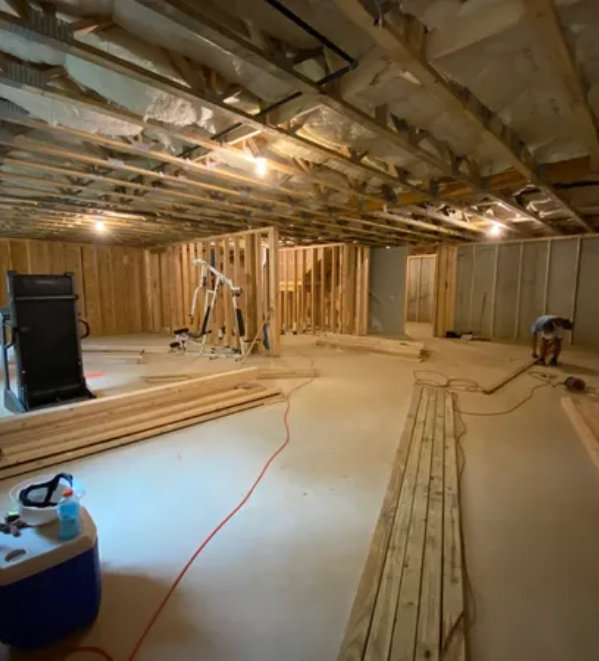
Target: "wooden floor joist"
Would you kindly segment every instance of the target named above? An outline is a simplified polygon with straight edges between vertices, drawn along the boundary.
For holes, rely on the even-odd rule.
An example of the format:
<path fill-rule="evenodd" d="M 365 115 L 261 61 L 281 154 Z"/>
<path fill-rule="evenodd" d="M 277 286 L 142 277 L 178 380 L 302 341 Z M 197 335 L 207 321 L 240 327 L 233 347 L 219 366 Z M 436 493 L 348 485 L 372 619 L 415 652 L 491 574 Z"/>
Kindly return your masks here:
<path fill-rule="evenodd" d="M 443 389 L 416 387 L 399 445 L 383 505 L 338 657 L 338 661 L 461 661 L 465 660 L 464 596 L 454 409 L 451 394 Z"/>
<path fill-rule="evenodd" d="M 279 389 L 268 389 L 256 383 L 258 373 L 257 369 L 245 369 L 234 372 L 190 379 L 182 383 L 169 384 L 114 396 L 26 414 L 0 421 L 0 478 L 9 477 L 78 457 L 115 447 L 249 408 L 280 400 L 281 394 Z"/>

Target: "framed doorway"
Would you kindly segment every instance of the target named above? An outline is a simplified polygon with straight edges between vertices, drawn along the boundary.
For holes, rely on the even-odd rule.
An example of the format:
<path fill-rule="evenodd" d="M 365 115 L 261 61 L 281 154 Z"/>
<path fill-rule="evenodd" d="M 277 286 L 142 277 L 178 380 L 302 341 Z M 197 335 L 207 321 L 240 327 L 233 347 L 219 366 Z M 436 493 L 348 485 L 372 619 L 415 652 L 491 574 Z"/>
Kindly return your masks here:
<path fill-rule="evenodd" d="M 435 314 L 435 294 L 437 257 L 434 253 L 407 257 L 405 309 L 405 333 L 415 339 L 431 338 L 433 334 L 433 325 Z"/>

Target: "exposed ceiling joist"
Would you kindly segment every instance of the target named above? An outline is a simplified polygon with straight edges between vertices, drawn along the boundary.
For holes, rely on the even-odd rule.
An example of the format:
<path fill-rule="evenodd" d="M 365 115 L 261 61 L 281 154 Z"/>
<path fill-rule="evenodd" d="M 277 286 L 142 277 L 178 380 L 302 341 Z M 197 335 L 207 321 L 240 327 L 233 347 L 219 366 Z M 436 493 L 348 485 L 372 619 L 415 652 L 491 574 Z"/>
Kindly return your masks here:
<path fill-rule="evenodd" d="M 569 44 L 553 0 L 523 0 L 530 23 L 538 36 L 553 67 L 566 90 L 571 102 L 570 107 L 575 119 L 573 127 L 580 137 L 581 142 L 590 152 L 591 163 L 594 170 L 599 170 L 599 137 L 597 120 L 588 100 L 588 85 L 581 67 Z"/>
<path fill-rule="evenodd" d="M 376 22 L 360 0 L 334 0 L 346 16 L 370 35 L 374 41 L 391 57 L 443 102 L 449 110 L 467 119 L 481 131 L 481 135 L 517 170 L 529 181 L 544 188 L 574 221 L 587 231 L 594 230 L 570 205 L 563 201 L 550 184 L 541 182 L 533 156 L 522 142 L 502 121 L 467 90 L 459 87 L 446 80 L 425 60 L 426 44 L 426 27 L 410 16 L 406 16 L 395 10 L 384 15 L 382 24 Z M 557 233 L 554 227 L 538 218 L 552 233 Z"/>
<path fill-rule="evenodd" d="M 4 156 L 4 162 L 22 168 L 39 170 L 68 177 L 82 177 L 137 191 L 147 191 L 154 196 L 179 199 L 176 204 L 183 207 L 188 207 L 196 211 L 202 209 L 189 203 L 198 203 L 203 206 L 236 211 L 244 216 L 247 222 L 251 222 L 255 216 L 268 218 L 270 223 L 279 226 L 283 223 L 289 226 L 308 222 L 317 228 L 329 228 L 339 231 L 347 229 L 347 222 L 353 223 L 352 229 L 356 235 L 378 235 L 380 242 L 387 242 L 387 232 L 398 232 L 407 236 L 412 232 L 406 227 L 392 226 L 388 224 L 376 223 L 364 218 L 350 217 L 343 217 L 345 222 L 341 224 L 335 222 L 340 216 L 317 212 L 312 212 L 310 216 L 291 210 L 287 212 L 264 209 L 241 202 L 234 203 L 176 189 L 161 187 L 155 187 L 113 178 L 100 174 L 88 172 L 83 173 L 63 167 Z M 72 152 L 58 154 L 58 149 L 28 145 L 34 153 L 42 153 L 66 157 L 71 156 L 77 161 L 76 155 Z M 97 192 L 99 196 L 108 194 L 106 190 L 87 188 L 88 191 Z M 97 161 L 93 158 L 84 156 L 78 159 L 84 162 Z M 379 228 L 376 232 L 366 228 Z M 180 199 L 189 200 L 184 204 Z M 288 219 L 289 222 L 284 223 L 282 219 Z M 0 180 L 4 176 L 0 172 Z M 152 198 L 144 197 L 144 201 Z M 135 201 L 130 203 L 135 207 Z"/>
<path fill-rule="evenodd" d="M 252 115 L 225 103 L 208 93 L 192 90 L 187 86 L 103 51 L 74 40 L 64 40 L 58 36 L 69 29 L 68 24 L 56 21 L 56 29 L 51 36 L 43 32 L 38 25 L 0 11 L 0 28 L 10 31 L 18 31 L 19 35 L 33 41 L 42 39 L 47 45 L 57 50 L 121 75 L 186 100 L 194 104 L 198 103 L 234 121 L 251 126 L 274 138 L 282 139 L 296 146 L 313 152 L 326 159 L 331 159 L 356 171 L 389 184 L 400 189 L 411 188 L 398 175 L 361 162 L 357 163 L 348 156 L 282 128 L 272 125 L 257 115 Z"/>
<path fill-rule="evenodd" d="M 386 108 L 377 108 L 374 117 L 360 110 L 323 86 L 309 79 L 293 69 L 293 62 L 279 58 L 274 58 L 252 42 L 214 20 L 199 8 L 192 9 L 182 0 L 140 0 L 144 5 L 180 26 L 191 30 L 234 55 L 242 58 L 299 90 L 314 97 L 319 102 L 371 131 L 381 138 L 434 167 L 444 174 L 471 187 L 472 191 L 480 194 L 485 192 L 476 164 L 462 157 L 463 164 L 458 165 L 458 159 L 448 145 L 436 140 L 438 156 L 420 148 L 419 131 L 389 115 Z M 533 221 L 546 226 L 549 233 L 560 233 L 539 218 L 530 216 Z M 424 192 L 424 199 L 438 198 L 438 192 L 428 194 Z M 469 175 L 459 169 L 466 164 Z M 512 212 L 517 213 L 517 209 L 513 207 Z"/>
<path fill-rule="evenodd" d="M 404 123 L 400 131 L 394 123 L 388 113 L 372 116 L 347 101 L 334 92 L 333 80 L 323 85 L 311 80 L 294 69 L 294 61 L 274 56 L 262 50 L 255 44 L 217 22 L 199 8 L 192 8 L 180 0 L 140 0 L 141 4 L 180 26 L 191 30 L 234 55 L 240 57 L 313 98 L 319 104 L 326 106 L 370 131 L 378 137 L 392 144 L 402 151 L 415 156 L 421 161 L 444 173 L 452 169 L 452 163 L 442 155 L 436 155 L 419 147 L 414 137 L 418 132 Z M 453 176 L 467 183 L 472 183 L 468 176 L 453 169 Z"/>

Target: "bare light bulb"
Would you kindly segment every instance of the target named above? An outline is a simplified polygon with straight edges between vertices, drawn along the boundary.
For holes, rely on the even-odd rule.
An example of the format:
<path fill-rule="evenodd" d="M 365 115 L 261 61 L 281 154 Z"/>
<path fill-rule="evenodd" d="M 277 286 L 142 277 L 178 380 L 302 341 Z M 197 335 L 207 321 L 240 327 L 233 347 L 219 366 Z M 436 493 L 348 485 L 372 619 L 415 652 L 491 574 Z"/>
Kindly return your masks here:
<path fill-rule="evenodd" d="M 499 237 L 502 233 L 502 228 L 499 224 L 495 223 L 489 228 L 488 233 L 488 235 L 492 237 Z"/>
<path fill-rule="evenodd" d="M 95 229 L 97 232 L 102 233 L 105 231 L 106 227 L 104 222 L 102 221 L 96 221 L 95 224 Z"/>
<path fill-rule="evenodd" d="M 259 157 L 255 157 L 255 164 L 256 174 L 261 177 L 263 177 L 267 174 L 268 168 L 267 162 L 265 158 Z"/>

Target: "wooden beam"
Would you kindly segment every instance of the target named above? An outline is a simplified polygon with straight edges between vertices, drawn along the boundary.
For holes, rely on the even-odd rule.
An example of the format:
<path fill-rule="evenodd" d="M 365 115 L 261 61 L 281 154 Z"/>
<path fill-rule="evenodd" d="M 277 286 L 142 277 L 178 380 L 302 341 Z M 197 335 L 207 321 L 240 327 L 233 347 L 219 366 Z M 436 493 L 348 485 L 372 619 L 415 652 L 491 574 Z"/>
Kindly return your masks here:
<path fill-rule="evenodd" d="M 80 19 L 73 22 L 70 25 L 73 32 L 74 36 L 79 37 L 84 36 L 107 29 L 115 25 L 115 24 L 111 16 L 93 16 Z"/>
<path fill-rule="evenodd" d="M 52 48 L 136 81 L 185 100 L 195 105 L 199 103 L 220 115 L 255 128 L 265 134 L 314 152 L 326 159 L 332 159 L 370 177 L 375 177 L 399 188 L 406 188 L 401 179 L 378 167 L 364 163 L 356 163 L 349 157 L 336 150 L 295 134 L 288 130 L 271 125 L 258 115 L 253 115 L 223 101 L 208 92 L 192 91 L 185 85 L 101 50 L 80 42 L 68 43 L 56 37 L 44 33 L 36 26 L 31 25 L 23 19 L 14 17 L 4 12 L 0 12 L 0 28 L 11 31 L 17 29 L 23 38 L 36 41 L 42 38 Z M 356 109 L 356 113 L 362 113 Z"/>
<path fill-rule="evenodd" d="M 408 17 L 395 10 L 386 14 L 381 25 L 372 20 L 372 17 L 359 0 L 334 0 L 348 18 L 370 35 L 375 42 L 395 61 L 418 80 L 422 85 L 443 102 L 448 109 L 475 125 L 485 138 L 495 149 L 505 159 L 529 181 L 536 184 L 541 184 L 536 164 L 531 153 L 512 131 L 478 99 L 471 92 L 448 81 L 426 61 L 421 44 L 413 39 L 413 34 L 423 34 L 425 30 L 414 17 Z M 551 192 L 552 196 L 573 220 L 588 230 L 588 225 L 570 206 L 565 204 L 549 183 L 543 186 Z"/>
<path fill-rule="evenodd" d="M 597 120 L 588 99 L 589 86 L 581 66 L 568 42 L 566 30 L 562 25 L 553 0 L 523 0 L 529 21 L 536 33 L 551 63 L 553 70 L 558 76 L 570 99 L 569 108 L 573 114 L 572 131 L 578 135 L 582 147 L 589 150 L 592 166 L 595 171 L 599 170 L 599 137 Z"/>

